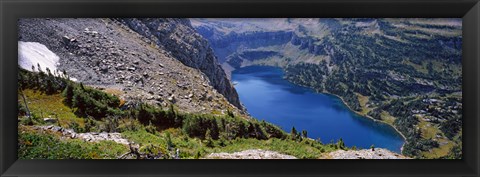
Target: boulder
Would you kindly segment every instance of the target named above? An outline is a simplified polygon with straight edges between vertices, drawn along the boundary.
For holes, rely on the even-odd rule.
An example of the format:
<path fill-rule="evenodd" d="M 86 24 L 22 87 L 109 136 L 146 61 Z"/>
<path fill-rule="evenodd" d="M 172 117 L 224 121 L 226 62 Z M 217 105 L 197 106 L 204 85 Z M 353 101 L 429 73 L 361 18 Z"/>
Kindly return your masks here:
<path fill-rule="evenodd" d="M 55 118 L 43 118 L 43 121 L 47 123 L 56 123 L 58 120 Z"/>

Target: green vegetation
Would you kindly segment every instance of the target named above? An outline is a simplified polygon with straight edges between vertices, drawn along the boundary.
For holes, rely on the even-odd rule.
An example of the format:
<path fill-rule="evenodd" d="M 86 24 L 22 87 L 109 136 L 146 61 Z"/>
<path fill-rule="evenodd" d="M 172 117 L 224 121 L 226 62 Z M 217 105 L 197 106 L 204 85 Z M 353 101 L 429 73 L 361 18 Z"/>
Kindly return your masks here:
<path fill-rule="evenodd" d="M 20 127 L 18 133 L 18 155 L 19 159 L 115 159 L 123 153 L 127 151 L 127 147 L 124 145 L 116 143 L 112 141 L 104 141 L 96 143 L 87 143 L 81 140 L 75 139 L 61 139 L 59 135 L 51 133 L 42 133 L 26 127 Z"/>
<path fill-rule="evenodd" d="M 274 138 L 267 140 L 243 139 L 237 139 L 230 142 L 224 147 L 221 147 L 212 149 L 212 152 L 236 152 L 249 149 L 260 149 L 276 151 L 285 154 L 291 155 L 297 157 L 297 158 L 312 159 L 320 158 L 322 154 L 334 151 L 340 148 L 333 144 L 324 145 L 313 140 L 308 139 L 304 139 L 300 142 L 291 140 L 283 140 Z"/>
<path fill-rule="evenodd" d="M 94 89 L 84 87 L 83 84 L 78 85 L 69 82 L 63 92 L 64 97 L 65 97 L 64 101 L 66 105 L 71 107 L 75 109 L 76 114 L 81 117 L 88 117 L 90 116 L 96 119 L 100 119 L 109 115 L 117 115 L 122 114 L 118 108 L 120 104 L 120 100 L 116 97 L 103 92 L 98 91 Z"/>
<path fill-rule="evenodd" d="M 364 29 L 347 23 L 321 40 L 316 45 L 329 53 L 330 61 L 323 60 L 317 64 L 305 62 L 292 63 L 284 67 L 286 79 L 294 83 L 312 88 L 319 92 L 331 93 L 340 97 L 350 108 L 359 113 L 387 123 L 395 127 L 408 139 L 404 147 L 403 154 L 419 158 L 431 157 L 436 158 L 441 158 L 446 155 L 450 148 L 462 143 L 454 137 L 461 135 L 462 120 L 461 116 L 462 104 L 461 89 L 462 82 L 461 67 L 461 35 L 447 35 L 437 32 L 433 32 L 429 29 L 448 31 L 459 30 L 454 27 L 442 25 L 418 24 L 405 23 L 408 27 L 402 28 L 393 26 L 389 19 L 376 19 L 380 33 L 369 35 L 365 35 Z M 369 22 L 373 19 L 348 19 L 354 23 L 365 21 Z M 322 51 L 318 55 L 328 55 Z M 437 149 L 442 149 L 440 154 Z"/>
<path fill-rule="evenodd" d="M 48 74 L 36 73 L 20 70 L 19 75 L 19 94 L 24 94 L 26 98 L 26 105 L 19 96 L 19 117 L 21 121 L 19 125 L 19 158 L 26 159 L 76 159 L 119 158 L 130 151 L 128 146 L 109 141 L 102 141 L 94 143 L 63 136 L 59 132 L 37 130 L 36 126 L 49 124 L 36 116 L 40 110 L 49 115 L 55 115 L 59 123 L 53 125 L 73 129 L 76 133 L 87 132 L 120 132 L 122 136 L 138 146 L 138 153 L 145 154 L 149 157 L 157 156 L 165 159 L 174 158 L 201 158 L 209 153 L 220 152 L 230 152 L 251 149 L 259 149 L 272 150 L 302 158 L 320 158 L 322 153 L 329 152 L 338 149 L 347 149 L 341 139 L 338 143 L 326 144 L 308 138 L 305 130 L 299 132 L 295 131 L 288 135 L 278 127 L 268 122 L 242 118 L 229 111 L 224 115 L 182 113 L 172 105 L 167 108 L 149 105 L 139 102 L 129 106 L 121 106 L 120 101 L 116 96 L 70 81 L 64 77 L 57 77 Z M 48 79 L 54 80 L 51 85 L 44 85 L 42 81 Z M 31 118 L 27 117 L 27 105 L 30 109 Z M 54 107 L 44 104 L 51 103 Z"/>

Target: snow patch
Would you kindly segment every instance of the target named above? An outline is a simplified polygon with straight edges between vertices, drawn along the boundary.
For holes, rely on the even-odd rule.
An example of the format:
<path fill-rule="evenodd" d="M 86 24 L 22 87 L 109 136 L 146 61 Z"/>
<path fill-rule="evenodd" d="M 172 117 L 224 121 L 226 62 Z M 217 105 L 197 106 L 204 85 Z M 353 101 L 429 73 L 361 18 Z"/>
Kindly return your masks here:
<path fill-rule="evenodd" d="M 22 68 L 27 70 L 32 71 L 32 65 L 38 70 L 37 64 L 39 64 L 43 71 L 45 71 L 47 67 L 52 73 L 57 70 L 57 66 L 58 64 L 59 58 L 56 54 L 51 51 L 44 45 L 40 43 L 34 42 L 28 42 L 18 41 L 18 65 Z"/>

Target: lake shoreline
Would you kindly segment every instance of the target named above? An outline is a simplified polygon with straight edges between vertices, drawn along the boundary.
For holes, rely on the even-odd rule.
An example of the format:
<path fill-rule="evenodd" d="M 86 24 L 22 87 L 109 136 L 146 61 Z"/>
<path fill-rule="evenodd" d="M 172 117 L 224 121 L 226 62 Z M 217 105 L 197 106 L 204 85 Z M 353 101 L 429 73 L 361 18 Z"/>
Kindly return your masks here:
<path fill-rule="evenodd" d="M 303 84 L 298 84 L 283 77 L 284 76 L 280 75 L 280 79 L 285 81 L 294 85 L 303 87 L 306 89 L 310 90 L 310 92 L 319 94 L 331 95 L 333 100 L 337 98 L 342 101 L 342 103 L 349 109 L 344 109 L 350 111 L 352 116 L 359 116 L 366 117 L 374 121 L 372 122 L 374 123 L 378 123 L 378 122 L 389 125 L 389 127 L 393 128 L 397 133 L 397 138 L 399 134 L 402 138 L 397 140 L 403 140 L 400 145 L 400 151 L 396 150 L 395 151 L 401 154 L 403 153 L 403 148 L 406 143 L 406 137 L 393 125 L 383 121 L 374 119 L 374 118 L 367 115 L 365 115 L 352 109 L 343 98 L 337 95 L 327 92 L 320 92 L 307 86 L 301 85 Z M 274 67 L 280 69 L 280 70 L 283 74 L 285 71 L 280 67 Z M 378 144 L 376 143 L 372 143 L 376 145 Z M 337 104 L 339 103 L 337 99 Z M 388 128 L 388 126 L 384 128 Z M 233 80 L 234 79 L 230 80 L 233 81 Z M 266 65 L 261 65 L 264 66 Z"/>
<path fill-rule="evenodd" d="M 314 92 L 324 94 L 330 95 L 335 97 L 341 100 L 342 102 L 349 110 L 362 117 L 365 117 L 370 119 L 376 122 L 379 122 L 388 125 L 394 129 L 397 133 L 401 135 L 401 136 L 405 142 L 402 145 L 400 149 L 400 151 L 403 155 L 403 148 L 407 141 L 407 139 L 405 135 L 401 132 L 393 125 L 381 120 L 374 119 L 374 118 L 370 116 L 357 111 L 356 111 L 350 107 L 347 103 L 341 96 L 325 91 L 319 92 L 314 89 L 304 85 L 298 84 L 288 80 L 286 79 L 284 79 L 293 84 L 305 87 L 313 90 Z"/>
<path fill-rule="evenodd" d="M 357 111 L 356 111 L 350 107 L 347 103 L 341 96 L 331 93 L 327 91 L 323 91 L 321 92 L 317 91 L 313 88 L 300 84 L 298 84 L 289 80 L 284 78 L 284 80 L 285 80 L 292 83 L 293 84 L 311 89 L 315 92 L 329 95 L 339 98 L 342 102 L 349 110 L 362 117 L 365 117 L 370 119 L 376 122 L 380 122 L 390 126 L 391 127 L 399 134 L 400 134 L 404 141 L 405 141 L 402 145 L 400 149 L 400 151 L 403 155 L 403 148 L 407 141 L 407 139 L 405 135 L 401 132 L 393 125 L 381 120 L 374 119 L 374 118 L 370 116 Z M 282 67 L 277 67 L 280 68 L 281 68 L 283 72 L 285 72 Z M 272 67 L 276 67 L 278 66 L 274 66 Z"/>
<path fill-rule="evenodd" d="M 393 125 L 381 120 L 374 119 L 374 118 L 370 116 L 365 114 L 365 115 L 357 111 L 356 111 L 350 107 L 344 99 L 338 95 L 327 92 L 316 92 L 319 93 L 326 94 L 334 96 L 340 99 L 342 102 L 349 110 L 362 117 L 364 117 L 374 120 L 372 121 L 383 123 L 388 125 L 394 129 L 397 132 L 401 135 L 405 142 L 402 145 L 400 151 L 403 155 L 403 148 L 405 144 L 407 141 L 406 137 Z"/>

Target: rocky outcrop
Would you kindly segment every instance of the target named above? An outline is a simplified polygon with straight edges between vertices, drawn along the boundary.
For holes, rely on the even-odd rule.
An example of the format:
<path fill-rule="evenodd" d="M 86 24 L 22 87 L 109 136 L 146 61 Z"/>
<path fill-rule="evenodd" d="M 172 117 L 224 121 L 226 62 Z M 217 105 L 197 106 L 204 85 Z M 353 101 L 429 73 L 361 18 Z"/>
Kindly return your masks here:
<path fill-rule="evenodd" d="M 242 63 L 245 61 L 252 61 L 264 59 L 276 56 L 281 57 L 281 54 L 275 51 L 261 51 L 249 50 L 245 50 L 247 51 L 242 51 L 238 53 L 235 53 L 227 57 L 227 63 L 234 68 L 238 69 L 238 68 L 242 67 Z"/>
<path fill-rule="evenodd" d="M 83 140 L 87 142 L 111 141 L 113 141 L 120 144 L 124 144 L 126 145 L 130 144 L 129 140 L 122 138 L 121 134 L 119 133 L 111 133 L 103 132 L 99 133 L 95 132 L 79 133 L 76 132 L 72 129 L 67 129 L 62 127 L 51 125 L 47 125 L 49 126 L 34 126 L 33 129 L 48 131 L 51 131 L 55 133 L 60 133 L 64 138 L 79 139 Z"/>
<path fill-rule="evenodd" d="M 376 148 L 373 150 L 369 149 L 357 150 L 350 150 L 346 151 L 344 150 L 339 150 L 329 153 L 325 155 L 325 158 L 330 159 L 411 159 L 409 158 L 404 156 L 390 151 L 385 149 L 380 148 Z"/>
<path fill-rule="evenodd" d="M 229 102 L 239 108 L 242 107 L 239 100 L 238 95 L 232 84 L 229 81 L 225 73 L 215 56 L 207 41 L 193 29 L 188 19 L 152 18 L 140 18 L 138 19 L 132 18 L 126 19 L 117 19 L 136 32 L 148 38 L 166 50 L 170 51 L 170 54 L 187 66 L 198 69 L 207 76 L 213 87 L 220 93 L 226 97 Z"/>
<path fill-rule="evenodd" d="M 292 35 L 291 42 L 292 44 L 299 47 L 299 49 L 303 50 L 304 49 L 308 50 L 308 52 L 317 55 L 326 55 L 329 50 L 329 46 L 328 46 L 324 43 L 318 39 L 308 36 L 304 36 L 302 37 L 295 33 Z"/>
<path fill-rule="evenodd" d="M 254 149 L 250 150 L 247 150 L 239 152 L 229 153 L 214 153 L 210 154 L 205 157 L 207 159 L 297 159 L 296 157 L 279 153 L 274 151 L 270 151 L 258 149 Z"/>

